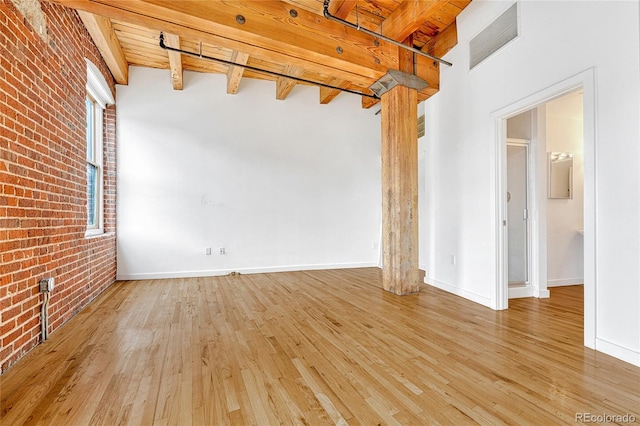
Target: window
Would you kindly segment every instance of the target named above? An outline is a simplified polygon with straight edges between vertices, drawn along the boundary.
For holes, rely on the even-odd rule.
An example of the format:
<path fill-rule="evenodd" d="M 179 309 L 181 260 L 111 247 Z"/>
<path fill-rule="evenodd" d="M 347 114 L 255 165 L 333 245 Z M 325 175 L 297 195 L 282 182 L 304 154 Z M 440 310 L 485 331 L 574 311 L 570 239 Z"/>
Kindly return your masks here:
<path fill-rule="evenodd" d="M 102 190 L 103 185 L 102 160 L 102 135 L 103 131 L 102 124 L 102 120 L 103 110 L 91 95 L 88 94 L 85 101 L 86 109 L 86 151 L 87 173 L 87 230 L 101 230 L 102 214 Z"/>
<path fill-rule="evenodd" d="M 85 100 L 86 122 L 86 150 L 87 184 L 87 225 L 86 236 L 103 234 L 103 209 L 104 205 L 103 198 L 103 144 L 104 126 L 103 122 L 104 110 L 107 105 L 115 103 L 109 87 L 101 73 L 94 64 L 87 60 L 87 94 Z"/>

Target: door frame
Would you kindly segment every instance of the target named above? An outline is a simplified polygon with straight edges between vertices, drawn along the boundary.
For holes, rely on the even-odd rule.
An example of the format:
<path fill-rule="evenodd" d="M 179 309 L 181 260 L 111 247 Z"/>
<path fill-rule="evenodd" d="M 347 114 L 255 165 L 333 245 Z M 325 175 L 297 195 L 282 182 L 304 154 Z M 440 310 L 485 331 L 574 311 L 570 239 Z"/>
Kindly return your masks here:
<path fill-rule="evenodd" d="M 513 298 L 539 296 L 533 292 L 537 289 L 534 285 L 533 272 L 536 268 L 538 259 L 533 250 L 535 236 L 532 231 L 532 227 L 531 212 L 537 210 L 536 183 L 538 182 L 536 178 L 536 156 L 532 154 L 536 148 L 534 140 L 507 138 L 505 150 L 508 150 L 508 146 L 517 146 L 525 148 L 526 174 L 526 203 L 527 217 L 525 225 L 526 239 L 525 265 L 526 273 L 526 287 L 512 288 L 508 287 L 508 298 Z M 509 254 L 508 233 L 509 222 L 507 218 L 507 223 L 504 230 L 507 242 L 506 247 L 506 255 L 505 266 L 507 274 L 507 284 L 509 283 L 508 278 L 508 262 Z M 505 195 L 508 184 L 508 176 L 505 172 Z M 507 215 L 508 201 L 505 199 L 505 216 Z M 505 166 L 508 161 L 505 156 Z"/>
<path fill-rule="evenodd" d="M 493 142 L 492 153 L 496 166 L 493 174 L 495 185 L 493 214 L 496 240 L 496 283 L 491 296 L 492 305 L 496 310 L 508 309 L 508 277 L 506 273 L 506 234 L 503 222 L 506 218 L 506 157 L 507 119 L 529 110 L 533 110 L 554 99 L 579 89 L 583 89 L 584 184 L 584 345 L 595 350 L 596 336 L 597 266 L 597 252 L 596 248 L 597 234 L 597 201 L 596 178 L 597 169 L 596 148 L 596 117 L 595 68 L 590 68 L 584 71 L 517 101 L 491 114 L 492 125 L 491 134 Z M 546 264 L 546 203 L 540 202 L 537 211 L 531 212 L 530 217 L 536 226 L 531 232 L 531 238 L 539 243 L 533 249 L 538 259 L 537 270 L 531 272 L 538 274 L 538 283 L 544 282 L 545 290 L 547 277 Z M 546 174 L 542 174 L 544 180 L 538 182 L 538 186 L 546 181 Z M 538 118 L 535 114 L 533 122 L 537 124 Z M 545 293 L 540 293 L 538 297 L 544 297 Z"/>

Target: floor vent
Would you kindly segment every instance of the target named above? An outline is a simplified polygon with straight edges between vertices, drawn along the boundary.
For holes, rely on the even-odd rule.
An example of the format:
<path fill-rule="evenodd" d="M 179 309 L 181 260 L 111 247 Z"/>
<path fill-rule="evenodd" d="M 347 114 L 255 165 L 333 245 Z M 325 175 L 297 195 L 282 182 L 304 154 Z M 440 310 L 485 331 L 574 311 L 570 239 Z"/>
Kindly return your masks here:
<path fill-rule="evenodd" d="M 509 42 L 518 36 L 517 13 L 517 3 L 514 4 L 470 41 L 469 45 L 470 59 L 470 69 L 472 69 Z"/>

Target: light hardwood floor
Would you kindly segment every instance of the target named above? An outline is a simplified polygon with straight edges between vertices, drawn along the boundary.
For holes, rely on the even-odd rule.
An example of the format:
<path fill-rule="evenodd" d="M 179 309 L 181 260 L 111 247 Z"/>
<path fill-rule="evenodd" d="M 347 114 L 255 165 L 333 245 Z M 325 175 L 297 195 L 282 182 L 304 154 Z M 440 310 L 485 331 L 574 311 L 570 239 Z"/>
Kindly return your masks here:
<path fill-rule="evenodd" d="M 420 294 L 400 297 L 381 291 L 378 269 L 359 269 L 246 275 L 117 283 L 1 377 L 1 424 L 108 425 L 122 424 L 215 425 L 336 424 L 340 425 L 507 424 L 575 424 L 576 413 L 631 415 L 640 423 L 640 369 L 582 346 L 582 287 L 552 288 L 552 298 L 512 300 L 509 311 L 497 312 L 422 284 Z"/>

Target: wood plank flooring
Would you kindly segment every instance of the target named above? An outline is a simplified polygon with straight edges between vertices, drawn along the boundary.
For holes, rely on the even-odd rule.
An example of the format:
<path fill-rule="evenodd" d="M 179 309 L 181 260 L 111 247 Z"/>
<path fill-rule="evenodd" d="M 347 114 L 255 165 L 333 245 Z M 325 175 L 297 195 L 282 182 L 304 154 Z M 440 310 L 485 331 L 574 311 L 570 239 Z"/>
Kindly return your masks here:
<path fill-rule="evenodd" d="M 379 269 L 353 269 L 117 283 L 1 377 L 1 425 L 41 424 L 68 425 L 298 425 L 555 424 L 575 424 L 576 413 L 631 415 L 640 423 L 640 369 L 582 346 L 582 287 L 553 287 L 551 299 L 512 299 L 509 311 L 497 312 L 422 284 L 420 294 L 401 297 L 381 291 Z"/>

